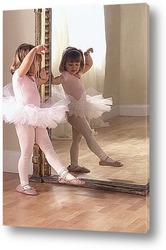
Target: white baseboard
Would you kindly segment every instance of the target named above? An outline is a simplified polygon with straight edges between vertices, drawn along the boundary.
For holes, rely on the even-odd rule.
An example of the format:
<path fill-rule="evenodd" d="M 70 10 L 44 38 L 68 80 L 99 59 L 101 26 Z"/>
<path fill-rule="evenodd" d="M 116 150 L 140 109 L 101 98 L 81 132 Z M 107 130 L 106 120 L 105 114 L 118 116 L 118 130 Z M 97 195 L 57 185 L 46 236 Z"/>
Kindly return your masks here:
<path fill-rule="evenodd" d="M 149 114 L 149 105 L 119 105 L 119 115 L 124 116 L 148 116 Z"/>
<path fill-rule="evenodd" d="M 148 116 L 149 114 L 149 105 L 113 105 L 111 111 L 112 112 L 107 112 L 103 114 L 103 120 L 106 121 L 113 117 L 120 116 Z"/>
<path fill-rule="evenodd" d="M 4 152 L 3 150 L 3 171 L 6 172 L 18 173 L 18 161 L 20 156 L 20 152 L 14 151 L 9 151 L 5 150 Z M 33 167 L 32 163 L 30 163 L 29 172 L 30 176 L 33 172 Z"/>

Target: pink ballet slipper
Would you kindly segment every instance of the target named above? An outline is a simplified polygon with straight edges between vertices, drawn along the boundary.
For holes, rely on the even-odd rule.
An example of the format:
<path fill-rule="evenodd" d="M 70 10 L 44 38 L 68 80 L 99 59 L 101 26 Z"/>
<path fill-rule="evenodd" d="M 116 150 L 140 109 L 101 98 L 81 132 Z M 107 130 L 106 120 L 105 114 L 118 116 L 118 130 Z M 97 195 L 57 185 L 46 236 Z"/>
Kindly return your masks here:
<path fill-rule="evenodd" d="M 16 191 L 20 193 L 22 193 L 28 195 L 32 195 L 33 196 L 37 195 L 37 194 L 36 190 L 32 187 L 28 185 L 23 186 L 19 185 L 16 187 Z"/>
<path fill-rule="evenodd" d="M 66 170 L 63 168 L 59 173 L 59 175 L 58 182 L 62 184 L 66 184 L 78 186 L 83 186 L 85 183 L 85 181 L 83 181 L 74 177 L 74 175 L 72 179 L 68 179 L 67 176 L 71 174 Z"/>
<path fill-rule="evenodd" d="M 108 156 L 105 160 L 101 160 L 99 163 L 99 165 L 104 166 L 109 166 L 118 167 L 122 167 L 123 165 L 120 161 L 114 160 L 113 160 Z"/>
<path fill-rule="evenodd" d="M 62 184 L 66 184 L 78 186 L 83 186 L 85 183 L 86 182 L 79 179 L 75 178 L 77 179 L 70 179 L 72 180 L 64 178 L 63 177 L 59 177 L 58 182 Z"/>

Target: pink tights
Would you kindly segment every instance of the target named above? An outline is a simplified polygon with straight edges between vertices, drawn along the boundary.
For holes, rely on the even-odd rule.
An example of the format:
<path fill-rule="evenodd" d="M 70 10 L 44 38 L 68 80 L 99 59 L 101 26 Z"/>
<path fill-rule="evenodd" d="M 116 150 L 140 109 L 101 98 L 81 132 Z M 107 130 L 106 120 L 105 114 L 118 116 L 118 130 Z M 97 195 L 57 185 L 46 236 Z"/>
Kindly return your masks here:
<path fill-rule="evenodd" d="M 16 125 L 15 128 L 16 128 L 16 132 L 18 137 L 21 151 L 21 155 L 18 164 L 18 169 L 21 185 L 25 185 L 29 184 L 28 174 L 29 166 L 30 161 L 33 153 L 33 147 L 35 142 L 37 143 L 45 155 L 48 162 L 55 170 L 58 174 L 61 172 L 64 167 L 54 149 L 50 140 L 47 130 L 43 128 L 38 128 L 40 127 L 34 128 L 33 126 L 23 125 Z"/>

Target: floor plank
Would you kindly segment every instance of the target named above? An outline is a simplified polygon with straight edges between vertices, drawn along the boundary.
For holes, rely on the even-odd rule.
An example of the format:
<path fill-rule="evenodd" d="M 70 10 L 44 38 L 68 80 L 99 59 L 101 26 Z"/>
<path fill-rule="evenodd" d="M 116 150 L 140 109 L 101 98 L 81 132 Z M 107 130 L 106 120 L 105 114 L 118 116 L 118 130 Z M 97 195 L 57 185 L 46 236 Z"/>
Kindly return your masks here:
<path fill-rule="evenodd" d="M 149 229 L 149 195 L 144 196 L 108 191 L 62 185 L 46 183 L 34 183 L 32 184 L 36 189 L 40 195 L 34 197 L 18 193 L 15 190 L 16 185 L 19 183 L 18 174 L 10 173 L 4 173 L 3 178 L 3 225 L 22 227 L 53 228 L 60 229 L 85 230 L 115 232 L 146 233 Z"/>

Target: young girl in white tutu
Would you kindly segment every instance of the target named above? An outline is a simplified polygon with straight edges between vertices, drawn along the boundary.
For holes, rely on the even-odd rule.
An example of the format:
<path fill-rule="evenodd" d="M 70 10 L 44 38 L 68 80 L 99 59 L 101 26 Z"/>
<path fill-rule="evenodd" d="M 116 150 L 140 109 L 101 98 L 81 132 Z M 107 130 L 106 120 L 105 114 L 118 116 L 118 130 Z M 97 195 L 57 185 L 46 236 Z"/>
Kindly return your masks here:
<path fill-rule="evenodd" d="M 35 47 L 33 45 L 24 43 L 18 47 L 15 53 L 11 67 L 12 79 L 12 84 L 9 84 L 4 87 L 3 100 L 3 118 L 6 123 L 14 123 L 20 146 L 21 154 L 18 164 L 18 168 L 20 183 L 16 188 L 18 192 L 29 195 L 37 195 L 37 191 L 29 185 L 28 170 L 30 161 L 32 156 L 34 143 L 37 143 L 45 155 L 48 162 L 55 170 L 59 176 L 58 183 L 65 183 L 75 185 L 84 185 L 84 182 L 71 175 L 61 162 L 58 156 L 54 150 L 46 128 L 56 128 L 57 123 L 66 122 L 66 111 L 68 111 L 68 101 L 60 100 L 54 103 L 46 104 L 42 109 L 40 101 L 40 97 L 37 86 L 46 83 L 48 79 L 48 77 L 44 68 L 42 68 L 39 79 L 35 77 L 38 70 L 41 59 L 42 56 L 47 49 L 44 45 L 39 45 Z"/>
<path fill-rule="evenodd" d="M 72 126 L 72 144 L 70 150 L 70 154 L 71 162 L 69 166 L 68 165 L 68 170 L 72 172 L 79 172 L 86 173 L 90 172 L 90 170 L 78 164 L 79 146 L 82 136 L 84 137 L 89 148 L 96 156 L 100 159 L 99 164 L 103 166 L 107 166 L 120 167 L 124 165 L 119 161 L 114 160 L 107 155 L 100 147 L 96 141 L 92 130 L 88 121 L 92 118 L 97 118 L 101 116 L 104 112 L 111 110 L 112 98 L 107 98 L 105 99 L 100 95 L 91 96 L 87 95 L 83 84 L 81 80 L 81 76 L 89 70 L 93 66 L 93 61 L 90 54 L 94 50 L 91 48 L 84 53 L 80 50 L 74 47 L 67 47 L 64 51 L 62 57 L 59 69 L 61 75 L 53 78 L 52 83 L 57 85 L 62 83 L 63 88 L 65 93 L 70 100 L 69 107 L 68 117 L 68 121 Z"/>

